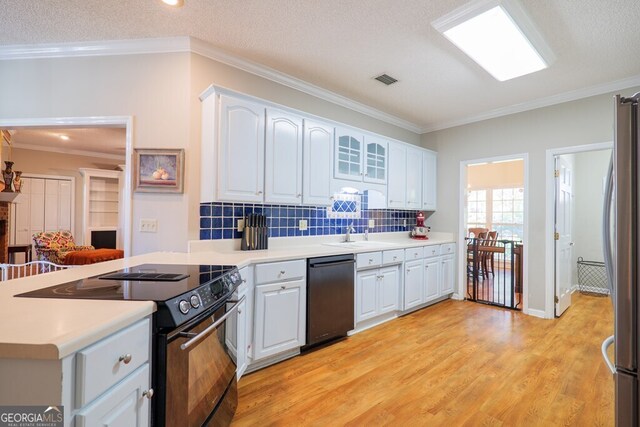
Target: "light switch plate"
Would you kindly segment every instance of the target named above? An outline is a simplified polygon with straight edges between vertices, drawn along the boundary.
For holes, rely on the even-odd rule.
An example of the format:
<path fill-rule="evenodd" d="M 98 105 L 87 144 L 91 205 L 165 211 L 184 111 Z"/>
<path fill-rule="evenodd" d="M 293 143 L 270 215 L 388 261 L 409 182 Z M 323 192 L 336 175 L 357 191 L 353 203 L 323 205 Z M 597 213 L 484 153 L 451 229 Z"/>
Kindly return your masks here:
<path fill-rule="evenodd" d="M 375 228 L 375 220 L 373 219 L 369 219 L 368 222 L 368 228 L 371 229 Z"/>
<path fill-rule="evenodd" d="M 304 231 L 307 230 L 307 220 L 299 220 L 299 229 L 300 231 Z"/>
<path fill-rule="evenodd" d="M 244 228 L 244 219 L 239 219 L 237 222 L 237 230 L 238 232 L 242 232 Z"/>
<path fill-rule="evenodd" d="M 141 219 L 140 222 L 139 232 L 153 233 L 157 233 L 157 227 L 158 223 L 157 219 Z"/>

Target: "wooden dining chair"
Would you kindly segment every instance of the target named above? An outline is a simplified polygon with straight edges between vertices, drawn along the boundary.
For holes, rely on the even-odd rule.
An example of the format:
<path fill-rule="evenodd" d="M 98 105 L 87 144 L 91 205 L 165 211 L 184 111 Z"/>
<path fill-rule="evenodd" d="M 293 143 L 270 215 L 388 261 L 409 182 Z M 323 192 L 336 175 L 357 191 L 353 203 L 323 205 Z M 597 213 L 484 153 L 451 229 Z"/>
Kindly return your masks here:
<path fill-rule="evenodd" d="M 494 269 L 494 262 L 495 252 L 491 251 L 485 250 L 481 252 L 481 261 L 483 269 L 483 272 L 488 279 L 490 272 L 492 276 L 495 276 Z M 498 231 L 490 231 L 486 233 L 486 237 L 482 244 L 483 246 L 488 247 L 495 247 L 497 243 Z"/>
<path fill-rule="evenodd" d="M 487 237 L 488 229 L 484 228 L 469 228 L 469 237 L 473 239 L 469 241 L 467 248 L 467 271 L 469 276 L 474 275 L 474 270 L 473 266 L 474 262 L 474 257 L 478 256 L 477 266 L 479 270 L 483 269 L 482 259 L 482 255 L 479 250 L 476 254 L 475 250 L 476 244 L 479 246 L 483 245 L 485 240 Z M 482 272 L 483 278 L 485 273 Z"/>

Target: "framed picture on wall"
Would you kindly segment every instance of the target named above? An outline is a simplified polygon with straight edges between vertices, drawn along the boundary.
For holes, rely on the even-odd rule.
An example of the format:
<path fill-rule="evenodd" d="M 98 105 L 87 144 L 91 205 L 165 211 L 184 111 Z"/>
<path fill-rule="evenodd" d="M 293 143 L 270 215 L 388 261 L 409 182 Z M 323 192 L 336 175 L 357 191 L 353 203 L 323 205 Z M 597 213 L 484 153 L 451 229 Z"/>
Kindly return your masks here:
<path fill-rule="evenodd" d="M 183 193 L 184 179 L 184 149 L 134 149 L 134 192 Z"/>

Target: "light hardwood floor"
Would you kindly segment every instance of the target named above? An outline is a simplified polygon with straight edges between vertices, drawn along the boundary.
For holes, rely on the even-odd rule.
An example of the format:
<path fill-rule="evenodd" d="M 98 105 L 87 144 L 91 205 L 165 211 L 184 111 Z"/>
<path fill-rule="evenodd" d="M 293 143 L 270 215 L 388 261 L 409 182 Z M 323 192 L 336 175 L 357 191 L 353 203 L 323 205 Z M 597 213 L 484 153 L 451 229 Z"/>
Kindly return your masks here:
<path fill-rule="evenodd" d="M 239 383 L 239 404 L 233 425 L 277 425 L 360 426 L 383 425 L 472 426 L 613 426 L 613 380 L 601 358 L 599 343 L 613 332 L 613 314 L 609 298 L 575 295 L 574 305 L 558 320 L 543 320 L 516 312 L 464 301 L 447 301 L 392 321 L 320 350 L 300 356 L 243 377 Z"/>

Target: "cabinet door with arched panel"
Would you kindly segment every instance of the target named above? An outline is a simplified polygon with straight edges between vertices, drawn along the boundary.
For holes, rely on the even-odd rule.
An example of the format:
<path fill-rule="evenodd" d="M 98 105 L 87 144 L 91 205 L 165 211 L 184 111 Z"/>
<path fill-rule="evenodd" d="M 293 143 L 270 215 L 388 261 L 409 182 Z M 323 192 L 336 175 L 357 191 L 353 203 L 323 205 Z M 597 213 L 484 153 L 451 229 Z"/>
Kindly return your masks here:
<path fill-rule="evenodd" d="M 364 136 L 352 130 L 343 128 L 337 128 L 335 137 L 334 178 L 356 181 L 362 181 L 364 173 L 362 169 L 364 149 Z"/>
<path fill-rule="evenodd" d="M 364 175 L 363 180 L 366 182 L 382 184 L 386 184 L 387 180 L 387 142 L 381 138 L 370 136 L 365 136 L 365 152 L 363 160 L 364 168 Z"/>

